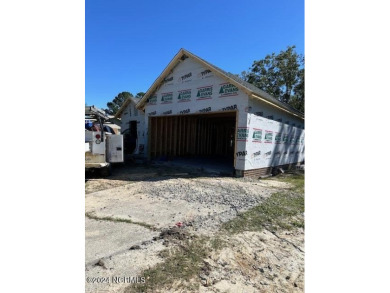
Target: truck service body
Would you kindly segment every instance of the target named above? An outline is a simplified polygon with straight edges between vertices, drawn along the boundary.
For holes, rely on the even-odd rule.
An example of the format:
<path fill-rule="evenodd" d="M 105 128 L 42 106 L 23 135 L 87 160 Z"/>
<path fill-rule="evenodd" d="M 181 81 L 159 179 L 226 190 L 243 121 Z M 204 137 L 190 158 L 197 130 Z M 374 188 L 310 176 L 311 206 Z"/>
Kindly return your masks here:
<path fill-rule="evenodd" d="M 112 134 L 104 131 L 104 122 L 109 120 L 109 118 L 105 113 L 105 112 L 93 106 L 85 106 L 85 115 L 86 121 L 95 121 L 94 127 L 85 128 L 85 169 L 100 169 L 102 175 L 109 175 L 110 171 L 111 163 L 119 163 L 124 162 L 123 147 L 123 135 Z"/>

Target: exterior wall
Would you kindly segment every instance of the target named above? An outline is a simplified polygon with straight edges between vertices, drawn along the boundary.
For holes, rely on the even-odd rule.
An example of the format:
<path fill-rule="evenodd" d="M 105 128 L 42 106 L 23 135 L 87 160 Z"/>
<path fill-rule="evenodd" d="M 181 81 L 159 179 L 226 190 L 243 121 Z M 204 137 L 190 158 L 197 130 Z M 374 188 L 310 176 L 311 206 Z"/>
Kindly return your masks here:
<path fill-rule="evenodd" d="M 143 112 L 143 111 L 136 109 L 135 105 L 132 101 L 129 104 L 123 112 L 121 116 L 121 130 L 122 134 L 125 130 L 129 129 L 129 125 L 130 121 L 137 121 L 137 134 L 138 140 L 137 138 L 136 148 L 133 154 L 145 155 L 145 142 L 147 134 L 146 135 L 145 128 L 145 116 Z"/>
<path fill-rule="evenodd" d="M 148 152 L 148 130 L 149 117 L 160 116 L 185 115 L 237 110 L 237 123 L 235 163 L 235 167 L 238 176 L 262 176 L 271 173 L 272 167 L 279 166 L 286 168 L 290 167 L 304 160 L 304 120 L 254 98 L 248 98 L 248 95 L 215 74 L 190 58 L 188 58 L 176 66 L 170 75 L 166 77 L 162 85 L 150 97 L 145 107 L 145 133 L 144 137 L 145 151 L 145 157 Z M 127 121 L 123 117 L 123 124 Z"/>
<path fill-rule="evenodd" d="M 245 149 L 238 149 L 236 155 L 237 159 L 245 162 L 245 166 L 244 170 L 259 170 L 255 172 L 246 172 L 263 175 L 269 174 L 273 166 L 282 166 L 286 167 L 304 161 L 304 139 L 305 135 L 304 126 L 304 120 L 298 118 L 286 112 L 270 106 L 264 102 L 250 98 L 249 103 L 246 127 L 247 135 Z M 282 123 L 262 116 L 273 116 L 274 119 L 281 119 Z M 241 175 L 245 175 L 245 172 Z"/>
<path fill-rule="evenodd" d="M 246 125 L 247 117 L 245 110 L 248 106 L 248 96 L 243 92 L 230 84 L 212 72 L 190 58 L 187 58 L 179 64 L 165 80 L 159 89 L 151 95 L 145 107 L 145 131 L 148 132 L 148 117 L 157 116 L 199 114 L 213 112 L 231 111 L 236 109 L 237 113 L 237 121 L 238 125 Z M 244 162 L 236 161 L 236 169 L 244 169 Z M 237 141 L 237 147 L 245 146 L 245 142 Z M 147 147 L 147 137 L 146 135 L 145 150 Z"/>
<path fill-rule="evenodd" d="M 250 98 L 249 103 L 248 112 L 257 116 L 261 116 L 268 119 L 276 121 L 281 120 L 282 123 L 286 124 L 300 128 L 304 128 L 304 120 L 299 118 L 284 111 L 274 107 L 269 104 L 254 98 Z M 273 118 L 268 118 L 269 116 L 273 116 Z"/>

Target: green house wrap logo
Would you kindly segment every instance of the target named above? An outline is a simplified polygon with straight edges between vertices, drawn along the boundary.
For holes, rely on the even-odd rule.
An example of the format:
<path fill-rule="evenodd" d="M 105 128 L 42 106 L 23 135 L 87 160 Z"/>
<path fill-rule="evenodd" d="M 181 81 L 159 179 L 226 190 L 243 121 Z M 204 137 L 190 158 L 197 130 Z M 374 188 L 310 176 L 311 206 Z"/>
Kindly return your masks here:
<path fill-rule="evenodd" d="M 148 103 L 149 105 L 153 105 L 157 103 L 157 96 L 155 95 L 150 97 L 149 96 Z"/>
<path fill-rule="evenodd" d="M 178 100 L 178 102 L 187 102 L 191 100 L 191 89 L 186 89 L 188 90 L 184 90 L 177 92 L 179 93 L 177 98 Z"/>
<path fill-rule="evenodd" d="M 219 97 L 237 96 L 238 94 L 238 90 L 239 90 L 235 85 L 228 83 L 223 83 L 225 84 L 220 84 Z"/>
<path fill-rule="evenodd" d="M 281 133 L 276 133 L 275 138 L 275 142 L 276 144 L 280 144 L 281 142 L 281 137 L 282 137 Z"/>
<path fill-rule="evenodd" d="M 197 88 L 197 100 L 207 99 L 211 99 L 212 98 L 213 90 L 213 86 L 207 86 L 203 87 Z"/>
<path fill-rule="evenodd" d="M 262 129 L 258 129 L 254 128 L 252 138 L 252 142 L 261 142 L 262 138 Z"/>
<path fill-rule="evenodd" d="M 249 134 L 249 128 L 245 127 L 238 127 L 237 132 L 237 141 L 247 141 Z"/>
<path fill-rule="evenodd" d="M 162 93 L 161 103 L 162 102 L 164 104 L 168 103 L 172 103 L 173 95 L 173 93 L 171 92 L 167 93 Z"/>
<path fill-rule="evenodd" d="M 271 131 L 265 131 L 265 135 L 264 140 L 265 143 L 272 143 L 273 139 L 273 132 Z"/>

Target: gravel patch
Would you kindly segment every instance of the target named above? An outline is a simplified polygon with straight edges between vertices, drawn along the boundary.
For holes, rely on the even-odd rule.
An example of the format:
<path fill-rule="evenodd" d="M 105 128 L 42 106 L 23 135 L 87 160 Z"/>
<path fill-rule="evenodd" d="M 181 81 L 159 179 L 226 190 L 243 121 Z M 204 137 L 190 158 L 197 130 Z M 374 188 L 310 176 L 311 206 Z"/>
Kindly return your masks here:
<path fill-rule="evenodd" d="M 234 178 L 199 178 L 187 179 L 182 178 L 178 179 L 172 179 L 150 182 L 136 191 L 145 195 L 150 198 L 156 198 L 169 201 L 178 200 L 182 200 L 195 205 L 201 206 L 209 210 L 208 215 L 201 214 L 195 215 L 190 220 L 192 228 L 196 231 L 205 232 L 212 230 L 218 229 L 221 223 L 228 221 L 236 216 L 237 213 L 245 211 L 259 204 L 266 198 L 271 195 L 274 190 L 266 188 L 260 185 L 258 180 L 238 180 Z"/>

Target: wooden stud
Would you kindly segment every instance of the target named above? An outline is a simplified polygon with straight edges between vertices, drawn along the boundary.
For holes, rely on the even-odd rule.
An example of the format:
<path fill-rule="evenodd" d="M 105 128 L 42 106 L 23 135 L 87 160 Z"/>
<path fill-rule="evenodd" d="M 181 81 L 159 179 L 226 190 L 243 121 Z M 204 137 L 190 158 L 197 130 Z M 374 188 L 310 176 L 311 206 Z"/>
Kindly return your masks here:
<path fill-rule="evenodd" d="M 178 142 L 177 141 L 177 137 L 178 121 L 178 117 L 176 117 L 178 116 L 174 117 L 174 147 L 173 156 L 176 156 L 177 154 L 177 149 L 176 147 Z"/>
<path fill-rule="evenodd" d="M 169 143 L 170 154 L 172 157 L 173 139 L 173 117 L 170 117 L 170 145 Z"/>
<path fill-rule="evenodd" d="M 167 156 L 168 152 L 168 141 L 169 137 L 168 130 L 168 117 L 164 117 L 165 134 L 164 137 L 164 156 Z"/>
<path fill-rule="evenodd" d="M 188 120 L 186 116 L 184 116 L 183 119 L 184 119 L 183 136 L 183 153 L 186 157 L 187 153 L 187 142 L 186 144 L 187 138 L 187 133 L 186 129 L 187 129 Z"/>
<path fill-rule="evenodd" d="M 152 124 L 151 124 L 152 122 L 151 117 L 148 117 L 148 152 L 147 156 L 149 161 L 151 158 L 151 135 L 153 128 L 152 129 Z"/>
<path fill-rule="evenodd" d="M 200 118 L 199 137 L 200 135 L 199 140 L 199 155 L 202 155 L 202 151 L 203 135 L 203 120 L 204 119 Z"/>
<path fill-rule="evenodd" d="M 183 117 L 185 122 L 184 123 L 183 132 L 184 130 L 183 135 L 183 151 L 184 155 L 187 155 L 187 127 L 188 121 L 187 117 L 183 116 L 185 117 Z"/>
<path fill-rule="evenodd" d="M 179 116 L 178 119 L 178 156 L 182 155 L 181 154 L 181 116 Z"/>
<path fill-rule="evenodd" d="M 233 164 L 235 169 L 236 165 L 236 161 L 237 159 L 235 153 L 236 155 L 237 149 L 237 139 L 238 123 L 238 111 L 236 111 L 235 114 L 235 125 L 234 142 L 234 154 L 233 152 L 234 159 L 234 163 Z"/>
<path fill-rule="evenodd" d="M 187 150 L 187 155 L 191 154 L 190 153 L 190 144 L 191 130 L 190 132 L 191 123 L 190 118 L 192 118 L 188 116 L 186 117 L 187 119 L 187 132 L 186 130 L 187 137 L 186 141 L 187 147 L 186 146 Z"/>
<path fill-rule="evenodd" d="M 159 156 L 161 157 L 163 154 L 163 117 L 159 117 L 159 122 L 161 126 L 160 127 L 160 133 L 159 137 L 160 145 L 160 149 Z"/>
<path fill-rule="evenodd" d="M 196 140 L 197 142 L 196 135 L 196 119 L 194 116 L 192 119 L 192 139 L 193 137 L 192 144 L 192 155 L 195 155 L 196 149 Z"/>

